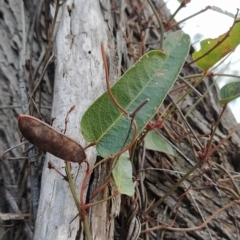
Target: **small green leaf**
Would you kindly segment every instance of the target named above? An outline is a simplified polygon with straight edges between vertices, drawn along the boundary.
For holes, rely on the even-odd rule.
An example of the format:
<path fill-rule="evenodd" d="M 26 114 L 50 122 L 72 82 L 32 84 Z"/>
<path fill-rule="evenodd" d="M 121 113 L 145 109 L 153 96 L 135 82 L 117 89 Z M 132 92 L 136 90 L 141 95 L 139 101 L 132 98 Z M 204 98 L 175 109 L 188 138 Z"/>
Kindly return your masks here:
<path fill-rule="evenodd" d="M 236 17 L 234 15 L 234 14 L 231 13 L 221 9 L 222 8 L 220 8 L 216 6 L 211 6 L 210 9 L 217 12 L 228 16 L 232 18 Z"/>
<path fill-rule="evenodd" d="M 164 52 L 159 50 L 154 50 L 147 53 L 128 70 L 124 74 L 111 89 L 114 96 L 118 103 L 129 113 L 133 112 L 144 100 L 149 99 L 149 102 L 140 109 L 135 118 L 137 125 L 139 134 L 156 113 L 175 81 L 184 63 L 189 50 L 190 42 L 189 36 L 180 31 L 168 35 L 164 42 Z M 106 92 L 96 100 L 88 109 L 83 116 L 81 122 L 81 130 L 85 139 L 90 142 L 96 142 L 96 147 L 99 155 L 105 157 L 118 153 L 123 147 L 127 147 L 133 138 L 133 128 L 131 125 L 131 120 L 117 108 L 110 98 L 108 92 Z"/>
<path fill-rule="evenodd" d="M 117 161 L 116 165 L 115 165 L 112 173 L 117 187 L 119 192 L 122 194 L 125 194 L 129 196 L 133 196 L 134 194 L 134 185 L 132 179 L 132 167 L 128 152 L 121 155 Z"/>
<path fill-rule="evenodd" d="M 146 149 L 152 150 L 155 151 L 164 152 L 164 153 L 172 155 L 176 157 L 176 153 L 172 146 L 160 135 L 162 134 L 160 134 L 155 131 L 152 131 L 148 132 L 144 140 L 145 140 L 145 145 Z"/>
<path fill-rule="evenodd" d="M 185 2 L 185 5 L 189 3 L 190 3 L 191 0 L 176 0 L 181 3 Z"/>
<path fill-rule="evenodd" d="M 239 97 L 240 97 L 240 82 L 231 82 L 222 87 L 220 91 L 220 98 L 219 103 L 224 104 L 226 104 L 234 100 Z"/>
<path fill-rule="evenodd" d="M 239 35 L 240 31 L 240 22 L 236 22 L 233 27 L 231 31 L 219 36 L 218 38 L 213 39 L 209 38 L 204 40 L 200 42 L 201 48 L 198 52 L 194 52 L 192 56 L 194 60 L 195 60 L 202 56 L 215 46 L 228 34 L 228 35 L 225 40 L 214 49 L 205 56 L 199 60 L 196 61 L 197 66 L 201 69 L 203 70 L 207 70 L 215 64 L 229 53 L 235 50 L 235 49 L 240 43 L 240 39 Z"/>

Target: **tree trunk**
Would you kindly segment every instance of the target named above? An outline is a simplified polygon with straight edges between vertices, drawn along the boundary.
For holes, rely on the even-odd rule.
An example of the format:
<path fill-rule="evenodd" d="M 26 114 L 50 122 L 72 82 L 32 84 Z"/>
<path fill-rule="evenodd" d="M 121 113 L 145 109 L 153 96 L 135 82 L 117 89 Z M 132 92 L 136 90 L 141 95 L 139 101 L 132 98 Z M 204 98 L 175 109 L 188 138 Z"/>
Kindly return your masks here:
<path fill-rule="evenodd" d="M 98 1 L 79 1 L 71 4 L 68 2 L 61 7 L 58 17 L 59 24 L 54 45 L 56 60 L 54 95 L 52 113 L 52 117 L 55 118 L 52 126 L 61 132 L 64 128 L 64 121 L 67 113 L 73 105 L 75 108 L 69 115 L 66 134 L 79 142 L 84 146 L 87 144 L 81 135 L 80 126 L 80 121 L 83 114 L 87 108 L 97 97 L 103 93 L 105 85 L 104 82 L 104 71 L 101 50 L 101 42 L 108 51 L 108 37 L 107 27 L 102 15 L 100 5 Z M 48 161 L 52 162 L 56 168 L 64 170 L 64 162 L 49 154 L 47 154 L 42 177 L 41 194 L 35 233 L 34 239 L 75 239 L 77 235 L 81 233 L 81 227 L 77 216 L 78 211 L 75 205 L 68 185 L 58 173 L 47 168 Z M 81 166 L 71 163 L 72 173 L 78 197 L 80 196 L 79 192 L 86 170 L 86 164 L 82 163 Z M 92 167 L 96 160 L 96 152 L 94 148 L 87 150 L 88 162 Z M 102 226 L 107 225 L 106 204 L 102 204 L 99 208 L 105 213 L 105 217 L 100 218 Z M 100 233 L 97 228 L 92 227 L 92 236 L 98 235 L 102 239 L 106 236 L 106 232 Z M 97 216 L 90 222 L 94 225 L 97 220 Z M 99 228 L 103 231 L 106 228 Z M 85 189 L 85 194 L 87 193 L 87 189 Z"/>
<path fill-rule="evenodd" d="M 50 106 L 52 90 L 52 75 L 50 71 L 55 72 L 52 109 L 53 127 L 62 133 L 65 128 L 65 119 L 69 110 L 74 106 L 68 117 L 66 134 L 85 146 L 87 145 L 81 134 L 80 123 L 81 118 L 87 108 L 105 89 L 105 75 L 101 51 L 101 43 L 103 44 L 108 58 L 111 84 L 115 82 L 145 51 L 158 48 L 160 36 L 157 23 L 151 9 L 145 1 L 94 0 L 90 1 L 68 1 L 61 6 L 58 13 L 53 46 L 55 61 L 41 81 L 41 87 L 32 97 L 39 106 Z M 162 197 L 199 159 L 196 154 L 197 144 L 182 120 L 180 113 L 176 109 L 166 122 L 161 132 L 180 151 L 177 158 L 155 152 L 147 151 L 141 145 L 134 163 L 134 176 L 136 180 L 136 195 L 131 198 L 122 196 L 120 201 L 120 196 L 90 208 L 88 217 L 92 239 L 138 239 L 140 230 L 146 230 L 163 222 L 175 228 L 187 228 L 199 225 L 221 208 L 237 198 L 232 185 L 228 181 L 228 173 L 240 170 L 239 159 L 240 133 L 236 132 L 212 157 L 213 165 L 197 171 L 180 185 L 160 206 L 148 214 L 144 214 L 151 203 Z M 51 41 L 49 33 L 57 5 L 51 6 L 48 0 L 37 3 L 25 1 L 24 13 L 21 13 L 21 4 L 12 0 L 0 3 L 1 39 L 0 90 L 0 103 L 2 104 L 0 118 L 0 148 L 1 152 L 19 143 L 20 138 L 17 130 L 17 114 L 24 112 L 39 117 L 34 104 L 30 101 L 30 111 L 26 106 L 23 95 L 19 88 L 21 65 L 25 67 L 26 88 L 30 96 L 37 85 L 45 67 L 44 63 L 51 59 Z M 26 224 L 22 221 L 8 233 L 4 232 L 7 228 L 0 232 L 8 239 L 32 239 L 34 234 L 34 239 L 84 239 L 82 219 L 76 218 L 78 211 L 74 203 L 68 183 L 54 170 L 48 168 L 49 161 L 65 176 L 64 161 L 47 153 L 42 172 L 41 190 L 37 218 L 34 225 L 34 207 L 29 207 L 27 186 L 34 183 L 33 177 L 40 174 L 37 165 L 43 159 L 39 158 L 35 163 L 18 160 L 8 160 L 7 157 L 19 157 L 22 153 L 19 149 L 15 149 L 2 158 L 0 172 L 1 181 L 0 192 L 3 197 L 0 202 L 1 212 L 9 213 L 14 212 L 25 219 L 22 213 L 32 211 L 33 215 Z M 224 210 L 199 231 L 175 230 L 165 227 L 140 236 L 145 239 L 236 239 L 239 228 L 239 208 L 235 206 Z M 210 91 L 188 115 L 187 120 L 203 144 L 222 110 L 217 98 L 218 88 L 213 83 L 213 78 L 207 77 L 198 88 L 203 95 L 208 88 Z M 94 171 L 84 192 L 87 203 L 92 193 L 103 184 L 109 172 L 108 165 L 104 164 Z M 215 134 L 214 145 L 218 144 L 236 124 L 233 114 L 227 109 Z M 78 197 L 83 179 L 86 172 L 86 163 L 81 164 L 71 163 L 71 171 Z M 192 92 L 180 106 L 184 115 L 196 102 L 198 97 Z M 162 21 L 168 20 L 171 16 L 161 0 L 155 2 Z M 98 194 L 94 201 L 102 200 L 112 195 L 114 188 L 113 183 Z M 94 165 L 97 155 L 93 147 L 86 152 L 90 166 Z M 26 33 L 26 64 L 23 55 L 24 29 L 22 24 L 23 15 L 25 19 Z M 195 74 L 199 72 L 195 67 L 186 67 L 180 75 Z M 41 114 L 49 123 L 49 108 L 40 108 Z M 181 90 L 169 92 L 175 102 L 182 93 Z M 167 98 L 160 110 L 163 112 L 172 100 Z M 0 217 L 4 224 L 16 223 L 14 219 L 6 222 L 5 215 Z M 38 191 L 31 187 L 31 196 L 37 196 Z M 173 88 L 181 86 L 178 81 Z M 21 101 L 22 111 L 17 105 Z M 227 173 L 220 167 L 225 167 Z M 30 229 L 35 226 L 34 232 Z M 10 194 L 14 195 L 13 200 Z"/>

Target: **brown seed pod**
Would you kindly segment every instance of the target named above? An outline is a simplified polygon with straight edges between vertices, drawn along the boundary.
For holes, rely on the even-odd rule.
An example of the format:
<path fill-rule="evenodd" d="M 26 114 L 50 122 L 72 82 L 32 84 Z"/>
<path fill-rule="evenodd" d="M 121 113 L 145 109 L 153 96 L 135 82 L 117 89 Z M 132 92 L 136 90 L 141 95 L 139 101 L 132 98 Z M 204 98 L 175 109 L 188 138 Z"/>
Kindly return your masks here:
<path fill-rule="evenodd" d="M 67 161 L 76 162 L 80 163 L 86 159 L 86 155 L 84 150 L 81 145 L 74 140 L 67 136 L 57 131 L 47 124 L 34 117 L 27 115 L 19 115 L 18 120 L 18 125 L 21 132 L 24 137 L 31 143 L 40 149 L 46 151 L 59 158 L 63 159 Z"/>

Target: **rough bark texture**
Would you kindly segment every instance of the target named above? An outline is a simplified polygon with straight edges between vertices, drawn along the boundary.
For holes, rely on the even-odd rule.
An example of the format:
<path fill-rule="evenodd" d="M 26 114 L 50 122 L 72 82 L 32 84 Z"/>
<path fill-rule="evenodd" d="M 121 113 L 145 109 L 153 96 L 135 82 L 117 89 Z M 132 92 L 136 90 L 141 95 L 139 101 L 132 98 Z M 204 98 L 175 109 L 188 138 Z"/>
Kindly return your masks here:
<path fill-rule="evenodd" d="M 53 80 L 50 67 L 47 72 L 40 82 L 41 74 L 43 71 L 43 59 L 47 42 L 46 35 L 47 28 L 45 28 L 44 19 L 47 21 L 48 12 L 47 14 L 48 4 L 43 12 L 43 1 L 25 1 L 25 5 L 22 1 L 0 1 L 0 37 L 1 35 L 0 48 L 0 149 L 2 161 L 0 163 L 0 201 L 2 213 L 14 213 L 20 215 L 27 212 L 28 217 L 28 221 L 4 221 L 1 223 L 7 227 L 1 229 L 1 239 L 32 239 L 33 235 L 32 228 L 37 208 L 39 191 L 39 182 L 41 174 L 41 164 L 43 160 L 41 155 L 31 159 L 32 164 L 27 161 L 19 158 L 24 157 L 23 150 L 29 148 L 22 145 L 5 153 L 6 150 L 15 146 L 20 143 L 21 138 L 17 126 L 18 113 L 26 113 L 38 116 L 35 106 L 39 108 L 43 118 L 49 122 L 51 108 L 52 94 L 52 86 Z M 39 87 L 32 96 L 34 87 L 38 85 Z M 29 100 L 29 94 L 33 100 Z M 8 158 L 16 158 L 12 161 Z"/>
<path fill-rule="evenodd" d="M 52 126 L 61 131 L 64 127 L 64 121 L 66 114 L 71 107 L 76 106 L 69 116 L 66 134 L 72 137 L 83 145 L 87 144 L 80 135 L 79 123 L 82 115 L 91 102 L 103 92 L 104 84 L 104 72 L 100 47 L 101 43 L 107 46 L 107 31 L 100 9 L 99 1 L 79 1 L 76 3 L 67 3 L 61 7 L 58 17 L 59 24 L 54 47 L 54 51 L 56 58 L 54 97 L 52 112 L 52 117 L 56 117 Z M 34 239 L 75 239 L 77 234 L 81 234 L 78 218 L 74 221 L 72 221 L 78 213 L 68 186 L 57 173 L 47 169 L 47 162 L 50 161 L 59 169 L 63 169 L 65 163 L 52 156 L 47 155 L 42 177 L 42 184 L 40 202 L 36 224 Z M 73 177 L 78 197 L 81 185 L 86 169 L 86 164 L 81 164 L 80 170 L 78 164 L 71 164 Z M 96 157 L 96 153 L 94 149 L 90 149 L 87 153 L 90 166 L 94 164 Z M 102 220 L 104 225 L 104 218 Z"/>
<path fill-rule="evenodd" d="M 53 6 L 47 1 L 34 2 L 25 1 L 24 12 L 21 12 L 21 3 L 12 0 L 0 2 L 0 40 L 0 153 L 20 142 L 20 135 L 17 129 L 17 117 L 19 113 L 26 113 L 40 117 L 32 101 L 26 102 L 26 96 L 30 96 L 37 104 L 44 119 L 50 122 L 51 97 L 53 93 L 52 115 L 54 128 L 62 132 L 65 128 L 64 120 L 71 107 L 75 106 L 74 110 L 69 114 L 66 133 L 84 146 L 86 143 L 80 135 L 79 122 L 85 110 L 105 89 L 105 77 L 100 46 L 103 42 L 109 61 L 110 79 L 112 83 L 135 62 L 137 58 L 150 49 L 158 48 L 160 36 L 155 18 L 146 1 L 120 1 L 116 0 L 68 1 L 60 7 L 56 24 L 53 51 L 55 58 L 54 64 L 48 66 L 47 74 L 40 80 L 46 63 L 51 60 L 51 42 L 48 36 L 57 4 Z M 142 144 L 138 149 L 134 162 L 134 179 L 138 180 L 136 184 L 136 194 L 132 199 L 124 196 L 116 198 L 93 207 L 89 211 L 89 220 L 92 239 L 138 239 L 140 231 L 160 224 L 162 228 L 140 236 L 145 239 L 237 239 L 239 231 L 239 221 L 240 211 L 237 205 L 223 211 L 200 231 L 192 231 L 167 229 L 166 224 L 175 228 L 188 228 L 201 225 L 204 221 L 222 207 L 239 198 L 227 174 L 218 166 L 220 165 L 233 175 L 240 170 L 239 158 L 240 133 L 236 131 L 211 158 L 211 164 L 196 172 L 179 186 L 159 207 L 149 214 L 144 213 L 152 202 L 162 197 L 199 159 L 197 155 L 198 145 L 176 109 L 168 119 L 161 131 L 186 157 L 180 156 L 176 158 L 155 152 L 147 151 Z M 34 148 L 29 154 L 31 161 L 21 160 L 9 160 L 8 157 L 18 157 L 23 155 L 21 147 L 8 152 L 0 163 L 0 212 L 5 213 L 16 213 L 18 219 L 29 217 L 29 221 L 15 220 L 9 221 L 9 215 L 0 215 L 2 225 L 15 225 L 2 228 L 0 234 L 3 239 L 32 239 L 34 233 L 34 239 L 84 239 L 82 224 L 78 218 L 71 222 L 78 213 L 67 183 L 57 172 L 47 167 L 50 160 L 61 173 L 65 174 L 63 161 L 47 154 L 43 169 L 37 221 L 35 218 L 38 201 L 38 188 L 33 187 L 39 185 L 41 162 L 41 157 L 34 158 L 31 154 L 37 152 Z M 210 89 L 206 95 L 187 116 L 187 120 L 202 143 L 207 141 L 209 134 L 221 111 L 217 98 L 218 90 L 211 77 L 207 77 L 197 89 L 203 94 Z M 90 201 L 89 196 L 103 184 L 109 172 L 108 164 L 104 164 L 94 172 L 85 191 L 86 201 Z M 236 124 L 233 114 L 227 109 L 223 116 L 214 138 L 214 145 L 218 144 Z M 79 164 L 71 164 L 73 177 L 78 194 L 87 167 L 84 162 L 79 168 Z M 198 101 L 199 97 L 192 92 L 179 106 L 184 114 Z M 178 81 L 169 95 L 176 101 L 188 87 Z M 157 9 L 162 21 L 169 19 L 169 14 L 162 1 L 155 1 Z M 100 193 L 94 201 L 104 199 L 114 192 L 114 183 Z M 86 152 L 91 166 L 96 162 L 96 151 L 92 148 Z M 182 70 L 181 76 L 199 73 L 195 67 L 187 67 Z M 163 113 L 172 100 L 167 98 L 159 113 Z M 54 90 L 52 90 L 53 72 L 55 72 Z M 21 24 L 25 15 L 25 25 Z M 26 48 L 21 43 L 25 40 Z M 10 219 L 17 218 L 12 215 Z"/>

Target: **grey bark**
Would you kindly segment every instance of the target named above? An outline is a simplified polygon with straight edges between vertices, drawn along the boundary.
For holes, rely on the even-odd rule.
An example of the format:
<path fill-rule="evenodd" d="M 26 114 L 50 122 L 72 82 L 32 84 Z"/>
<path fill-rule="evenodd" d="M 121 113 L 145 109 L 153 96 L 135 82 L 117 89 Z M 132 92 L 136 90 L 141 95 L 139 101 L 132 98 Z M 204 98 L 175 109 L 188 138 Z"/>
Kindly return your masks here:
<path fill-rule="evenodd" d="M 29 200 L 31 199 L 32 191 L 30 196 L 30 183 L 29 178 L 33 179 L 34 175 L 28 176 L 31 165 L 27 165 L 27 160 L 22 160 L 24 147 L 19 145 L 21 138 L 17 126 L 17 120 L 18 114 L 23 112 L 28 113 L 35 114 L 32 107 L 34 102 L 28 100 L 28 93 L 31 93 L 34 80 L 37 80 L 42 67 L 39 55 L 45 49 L 41 48 L 46 44 L 46 36 L 38 35 L 33 35 L 33 29 L 37 28 L 41 28 L 41 19 L 43 20 L 41 14 L 37 16 L 38 10 L 43 8 L 36 7 L 44 1 L 32 1 L 28 2 L 18 1 L 0 1 L 0 34 L 1 38 L 0 57 L 0 112 L 0 142 L 1 161 L 0 165 L 1 193 L 1 212 L 12 212 L 19 214 L 36 210 L 36 208 L 31 208 Z M 10 221 L 2 222 L 6 227 L 1 229 L 1 239 L 32 239 L 33 233 L 32 228 L 34 221 L 34 216 L 29 214 L 27 222 Z M 32 99 L 39 108 L 40 101 L 43 107 L 40 111 L 42 115 L 45 119 L 49 119 L 51 104 L 51 94 L 50 79 L 47 74 L 40 85 L 42 91 L 37 91 Z M 34 180 L 39 184 L 39 167 L 34 172 L 35 176 Z M 32 190 L 38 193 L 40 188 L 35 188 L 31 185 Z M 42 161 L 38 155 L 37 159 L 41 161 L 35 163 L 36 167 Z M 15 160 L 10 160 L 10 158 L 15 158 Z M 12 207 L 17 205 L 19 208 Z"/>
<path fill-rule="evenodd" d="M 100 9 L 99 1 L 79 1 L 76 3 L 72 3 L 68 2 L 61 7 L 58 20 L 59 21 L 54 47 L 56 69 L 55 70 L 55 82 L 52 115 L 55 119 L 53 123 L 53 127 L 60 131 L 64 128 L 64 121 L 66 114 L 72 106 L 76 106 L 69 116 L 66 134 L 70 136 L 79 142 L 85 147 L 86 143 L 80 133 L 80 119 L 84 112 L 94 99 L 102 93 L 104 88 L 104 72 L 100 47 L 102 42 L 107 47 L 107 31 Z M 58 174 L 47 168 L 48 161 L 50 161 L 59 169 L 63 169 L 65 163 L 51 155 L 47 154 L 46 161 L 43 170 L 40 201 L 34 239 L 75 239 L 80 227 L 78 218 L 74 219 L 78 213 L 69 189 L 68 185 Z M 86 169 L 86 165 L 82 163 L 79 170 L 78 164 L 72 164 L 72 173 L 78 197 L 81 185 Z M 91 167 L 96 161 L 96 153 L 93 147 L 87 151 L 88 160 Z"/>
<path fill-rule="evenodd" d="M 34 98 L 40 108 L 41 101 L 41 114 L 46 121 L 50 123 L 51 94 L 54 96 L 51 115 L 54 119 L 53 127 L 59 131 L 63 131 L 66 114 L 73 105 L 75 109 L 70 113 L 66 133 L 84 146 L 87 144 L 81 136 L 79 122 L 85 110 L 105 89 L 105 78 L 100 46 L 103 42 L 109 61 L 110 79 L 112 83 L 135 62 L 134 54 L 136 58 L 150 49 L 158 48 L 160 38 L 157 24 L 146 1 L 110 1 L 106 0 L 84 1 L 67 1 L 60 9 L 58 17 L 53 52 L 55 56 L 54 68 L 49 67 Z M 92 239 L 138 239 L 141 223 L 145 222 L 149 225 L 142 225 L 142 230 L 155 226 L 156 222 L 150 219 L 157 216 L 158 221 L 171 224 L 175 218 L 173 227 L 185 228 L 199 225 L 220 208 L 226 205 L 236 197 L 224 189 L 223 180 L 229 176 L 216 166 L 206 168 L 203 177 L 199 171 L 195 173 L 198 177 L 188 179 L 150 215 L 143 215 L 151 202 L 162 197 L 180 178 L 181 174 L 155 170 L 164 169 L 185 172 L 191 167 L 191 163 L 182 157 L 175 158 L 155 152 L 147 151 L 141 146 L 134 163 L 137 195 L 132 198 L 122 197 L 120 206 L 120 197 L 93 207 L 89 211 L 89 217 Z M 44 68 L 43 62 L 47 41 L 47 30 L 56 5 L 50 5 L 49 1 L 40 1 L 39 7 L 25 0 L 26 42 L 26 60 L 31 59 L 31 63 L 22 63 L 23 40 L 21 6 L 19 2 L 11 1 L 2 1 L 0 6 L 0 33 L 2 37 L 0 46 L 0 149 L 1 153 L 20 142 L 20 135 L 17 129 L 17 117 L 26 102 L 21 100 L 17 74 L 23 65 L 26 82 L 20 89 L 33 91 Z M 36 224 L 32 216 L 27 223 L 20 222 L 19 227 L 1 228 L 1 232 L 5 239 L 29 239 L 34 232 L 34 239 L 84 239 L 81 220 L 77 219 L 73 220 L 77 213 L 67 182 L 53 170 L 48 169 L 47 165 L 50 160 L 64 175 L 64 161 L 47 154 L 42 173 L 41 193 Z M 23 155 L 22 149 L 18 148 L 10 151 L 0 163 L 0 202 L 1 212 L 8 213 L 12 212 L 19 213 L 19 220 L 24 212 L 32 213 L 29 200 L 34 194 L 28 192 L 30 183 L 28 176 L 39 175 L 42 159 L 38 157 L 34 169 L 24 160 L 8 160 L 8 157 L 18 157 Z M 231 239 L 237 239 L 239 228 L 239 208 L 235 206 L 224 211 L 201 231 L 172 231 L 165 229 L 152 232 L 148 235 L 140 235 L 145 239 Z M 217 103 L 218 87 L 212 85 L 213 79 L 209 77 L 197 88 L 203 94 L 208 88 L 212 88 L 187 118 L 195 133 L 199 135 L 202 142 L 206 139 L 202 136 L 210 133 L 212 124 L 220 113 L 222 107 Z M 194 138 L 188 136 L 189 130 L 185 131 L 173 122 L 182 123 L 180 115 L 176 110 L 161 131 L 193 164 L 198 161 L 197 152 L 192 150 L 190 142 L 195 146 Z M 238 158 L 239 154 L 240 136 L 238 131 L 228 140 L 212 158 L 215 162 L 225 167 L 231 174 L 240 170 Z M 93 173 L 92 179 L 85 191 L 87 202 L 94 191 L 103 184 L 109 171 L 107 165 L 103 165 Z M 215 145 L 225 137 L 236 122 L 231 112 L 227 110 L 224 115 L 214 138 Z M 80 167 L 76 164 L 72 164 L 72 172 L 78 194 L 86 168 L 84 162 Z M 197 95 L 191 94 L 180 106 L 184 114 L 197 100 Z M 162 1 L 157 1 L 156 5 L 162 21 L 169 19 L 169 14 Z M 94 201 L 101 200 L 111 195 L 114 183 L 101 192 Z M 92 148 L 87 151 L 89 161 L 92 166 L 96 160 L 96 151 Z M 199 72 L 194 66 L 183 69 L 182 75 L 193 74 Z M 33 103 L 29 100 L 30 114 L 39 117 Z M 161 113 L 170 102 L 168 97 L 161 108 Z M 52 74 L 53 68 L 55 72 L 54 90 L 52 90 Z M 176 101 L 179 92 L 175 91 L 171 95 Z M 182 196 L 192 184 L 191 193 Z M 138 171 L 144 168 L 152 168 L 146 171 Z M 234 190 L 230 183 L 227 187 Z M 16 203 L 19 208 L 12 208 Z M 31 64 L 33 72 L 28 68 Z M 2 220 L 5 225 L 10 223 Z"/>

